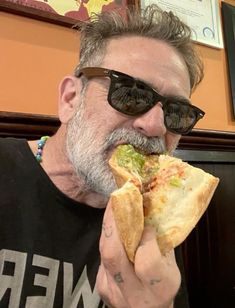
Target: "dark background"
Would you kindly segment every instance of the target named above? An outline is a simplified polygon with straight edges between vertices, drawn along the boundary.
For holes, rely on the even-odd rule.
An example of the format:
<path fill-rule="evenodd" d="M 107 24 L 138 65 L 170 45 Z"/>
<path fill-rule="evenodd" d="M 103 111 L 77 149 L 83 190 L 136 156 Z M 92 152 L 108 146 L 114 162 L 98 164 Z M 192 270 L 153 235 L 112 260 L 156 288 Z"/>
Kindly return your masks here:
<path fill-rule="evenodd" d="M 178 149 L 175 154 L 191 164 L 211 173 L 220 178 L 220 182 L 208 208 L 196 227 L 185 241 L 179 248 L 182 254 L 188 292 L 190 308 L 235 308 L 235 133 L 205 130 L 194 130 L 188 135 L 182 137 Z M 0 137 L 14 136 L 20 138 L 37 139 L 44 135 L 51 135 L 56 131 L 59 125 L 59 121 L 56 117 L 6 112 L 0 112 Z"/>

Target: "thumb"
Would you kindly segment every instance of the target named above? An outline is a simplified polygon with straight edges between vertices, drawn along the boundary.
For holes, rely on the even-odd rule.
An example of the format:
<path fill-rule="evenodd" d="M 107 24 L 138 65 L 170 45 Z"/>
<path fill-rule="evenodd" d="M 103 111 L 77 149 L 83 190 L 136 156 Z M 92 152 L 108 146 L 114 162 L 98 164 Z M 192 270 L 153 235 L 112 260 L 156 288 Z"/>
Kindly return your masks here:
<path fill-rule="evenodd" d="M 161 258 L 161 253 L 159 247 L 157 243 L 156 237 L 156 233 L 155 228 L 154 228 L 151 226 L 145 226 L 140 243 L 138 247 L 136 252 L 135 261 L 136 261 L 139 259 L 141 259 L 147 256 L 155 256 L 155 258 Z"/>
<path fill-rule="evenodd" d="M 148 244 L 150 242 L 156 242 L 156 232 L 154 227 L 150 226 L 146 226 L 145 225 L 144 230 L 142 234 L 142 237 L 140 242 L 140 246 Z"/>

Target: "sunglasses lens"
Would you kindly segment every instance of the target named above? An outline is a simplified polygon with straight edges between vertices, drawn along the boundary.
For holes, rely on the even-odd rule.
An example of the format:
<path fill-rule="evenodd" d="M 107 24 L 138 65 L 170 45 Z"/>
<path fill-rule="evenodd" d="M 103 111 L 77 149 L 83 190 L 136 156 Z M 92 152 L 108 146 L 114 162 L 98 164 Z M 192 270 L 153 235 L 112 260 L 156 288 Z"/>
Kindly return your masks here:
<path fill-rule="evenodd" d="M 193 106 L 179 102 L 167 102 L 164 107 L 163 110 L 164 110 L 165 124 L 168 130 L 179 134 L 183 134 L 189 132 L 190 129 L 194 126 L 198 119 L 198 114 L 196 110 L 195 110 Z"/>
<path fill-rule="evenodd" d="M 145 113 L 149 110 L 154 106 L 154 94 L 151 88 L 145 87 L 147 86 L 141 83 L 142 82 L 137 82 L 133 79 L 129 78 L 121 78 L 119 77 L 118 81 L 111 82 L 109 93 L 109 102 L 112 107 L 122 113 L 133 116 Z"/>

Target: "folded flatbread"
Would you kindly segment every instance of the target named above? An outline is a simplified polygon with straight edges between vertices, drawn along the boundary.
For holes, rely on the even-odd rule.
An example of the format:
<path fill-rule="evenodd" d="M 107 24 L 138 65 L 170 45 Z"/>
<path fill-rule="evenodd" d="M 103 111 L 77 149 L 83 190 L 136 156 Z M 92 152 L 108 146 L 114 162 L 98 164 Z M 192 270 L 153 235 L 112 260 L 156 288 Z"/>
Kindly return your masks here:
<path fill-rule="evenodd" d="M 120 145 L 115 150 L 109 162 L 116 181 L 119 188 L 110 195 L 115 221 L 122 241 L 129 259 L 134 262 L 135 253 L 141 239 L 142 233 L 145 225 L 149 225 L 155 228 L 157 241 L 162 254 L 165 254 L 172 249 L 183 242 L 195 226 L 207 208 L 217 186 L 219 179 L 201 169 L 192 166 L 178 158 L 167 155 L 145 155 L 136 151 L 132 145 Z"/>

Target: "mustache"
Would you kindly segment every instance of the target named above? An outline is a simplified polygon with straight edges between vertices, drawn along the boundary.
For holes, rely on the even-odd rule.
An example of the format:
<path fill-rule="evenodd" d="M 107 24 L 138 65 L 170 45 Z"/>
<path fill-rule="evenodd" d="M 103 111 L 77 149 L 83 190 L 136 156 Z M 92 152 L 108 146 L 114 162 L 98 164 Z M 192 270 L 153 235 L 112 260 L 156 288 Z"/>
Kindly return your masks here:
<path fill-rule="evenodd" d="M 110 134 L 106 137 L 104 144 L 104 150 L 106 151 L 116 143 L 122 141 L 120 142 L 130 144 L 132 145 L 138 150 L 147 155 L 152 154 L 161 154 L 166 153 L 166 148 L 164 140 L 158 137 L 148 137 L 133 129 L 120 128 L 115 130 Z"/>

